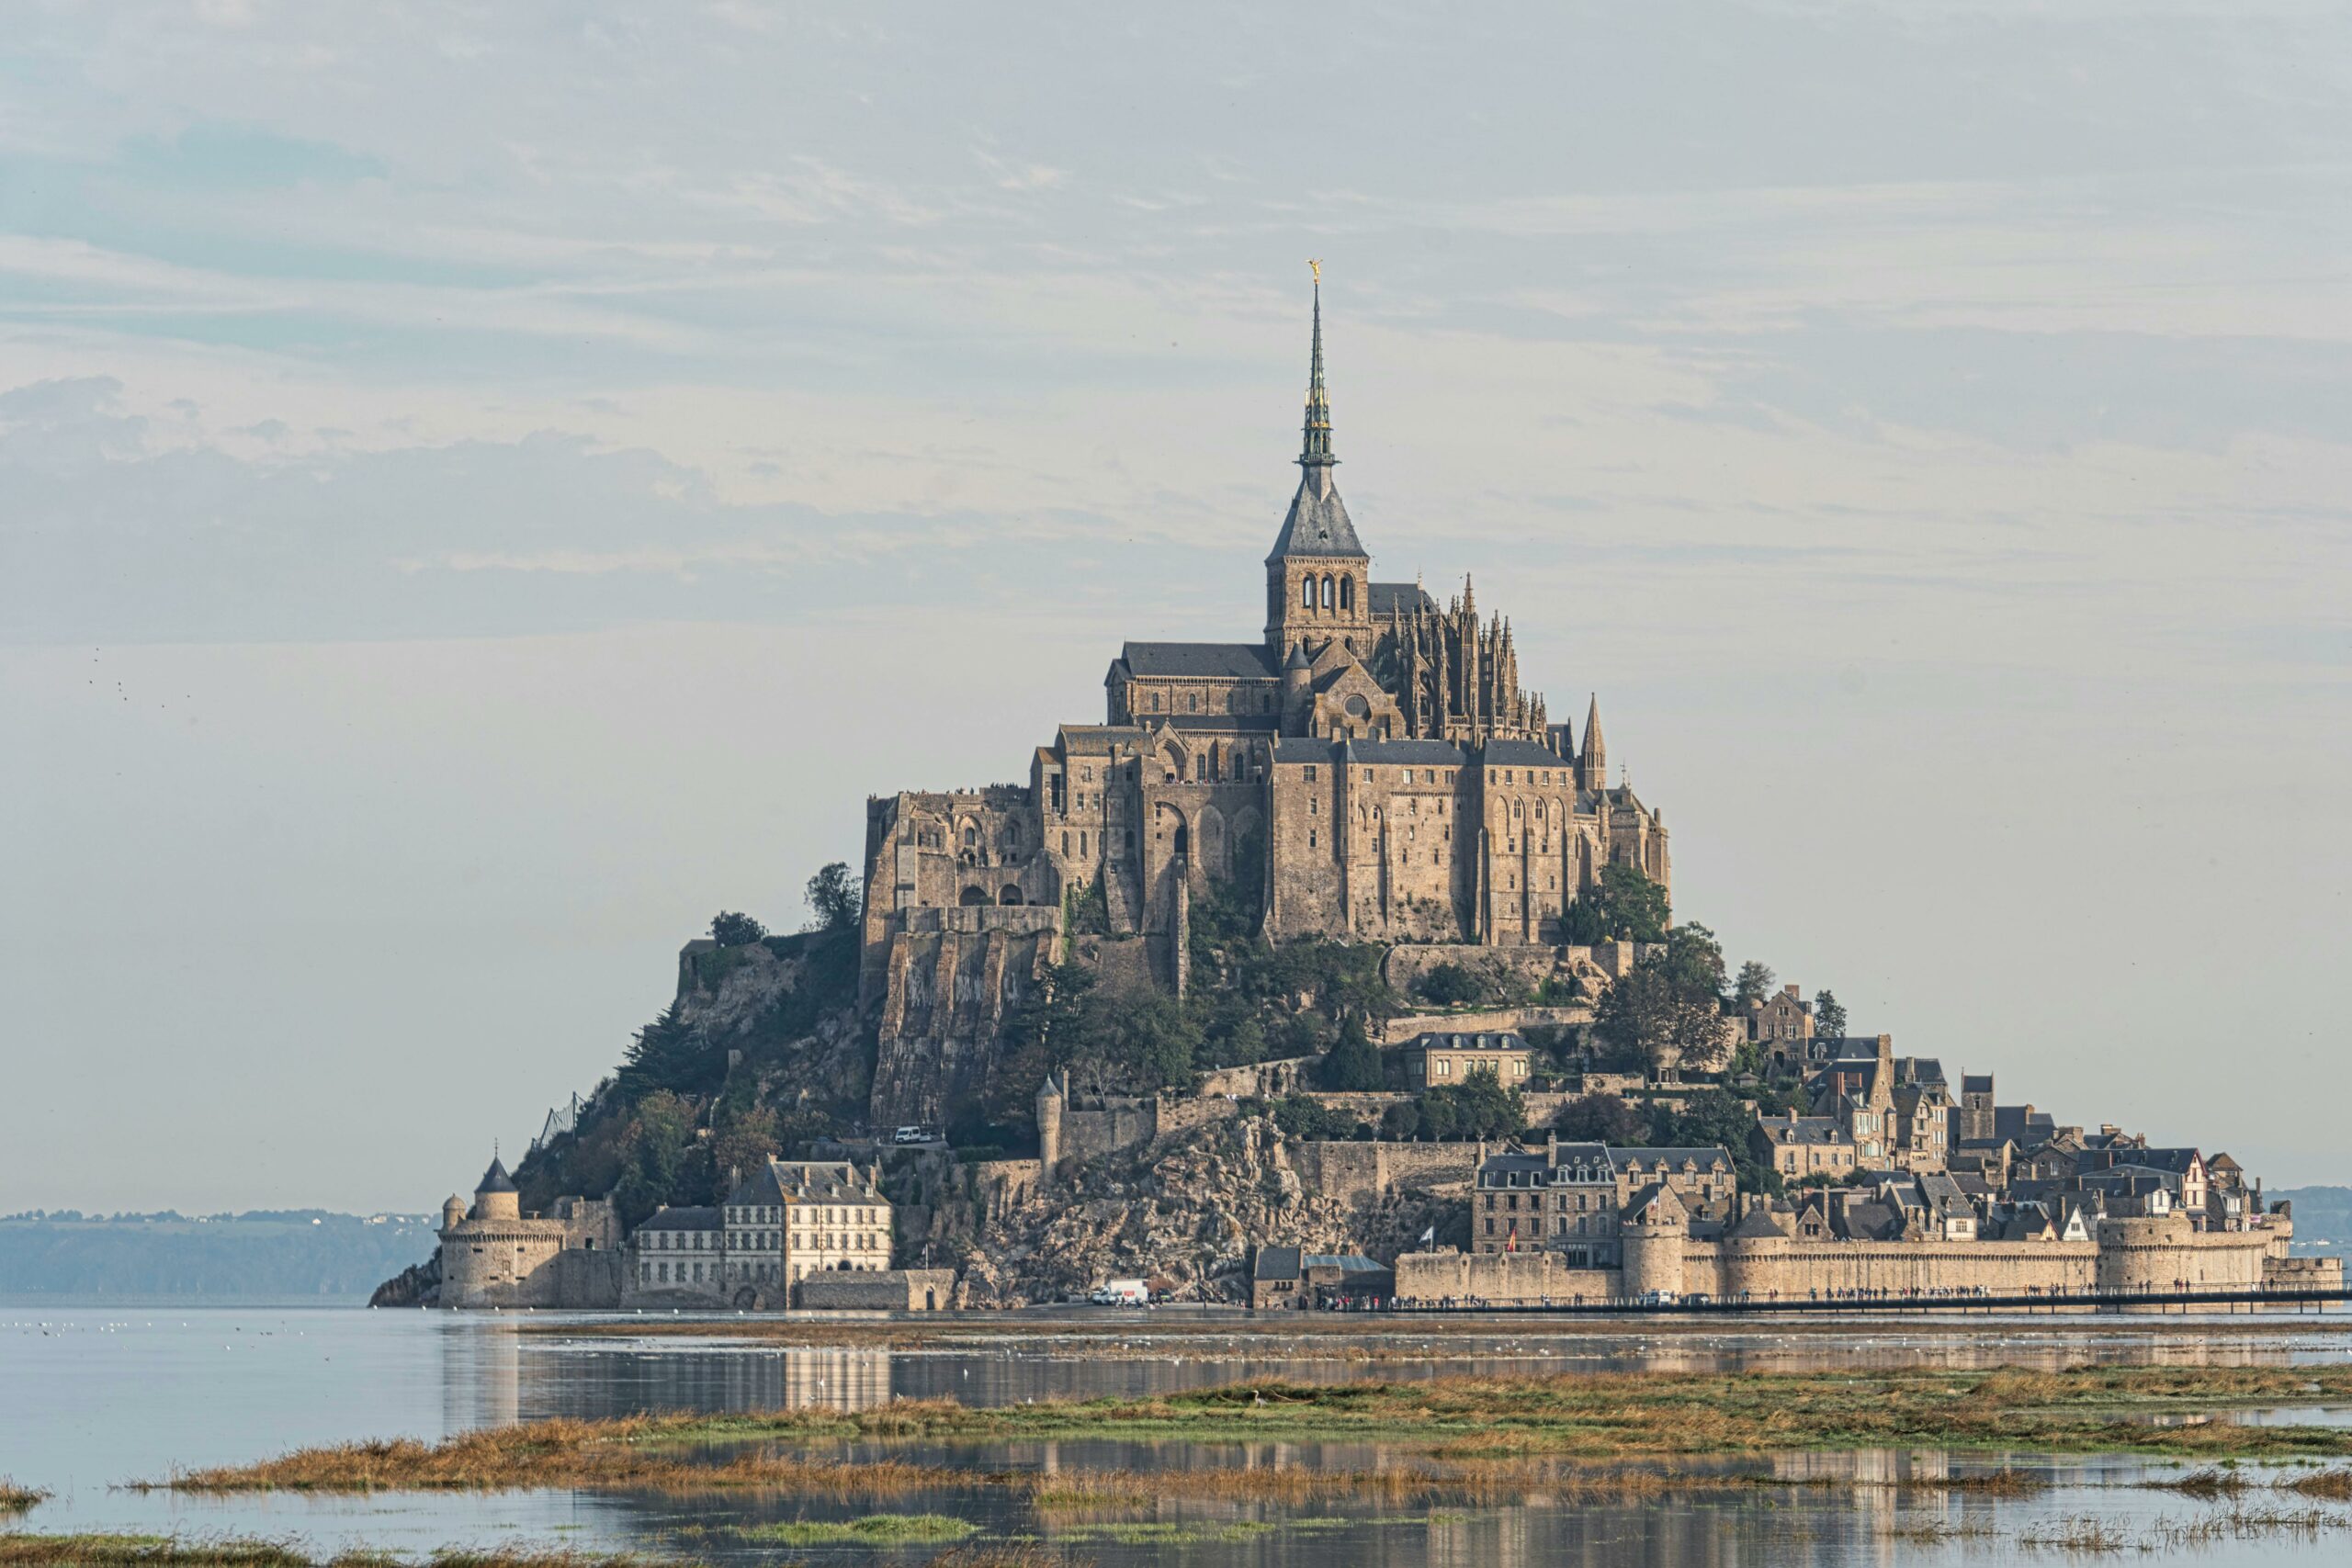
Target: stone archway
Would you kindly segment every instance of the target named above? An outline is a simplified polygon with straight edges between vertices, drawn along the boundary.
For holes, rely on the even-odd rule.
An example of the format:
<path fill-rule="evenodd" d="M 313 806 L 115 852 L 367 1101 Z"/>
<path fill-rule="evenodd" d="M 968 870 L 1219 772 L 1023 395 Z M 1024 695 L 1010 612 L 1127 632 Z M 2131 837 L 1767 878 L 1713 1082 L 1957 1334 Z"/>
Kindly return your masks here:
<path fill-rule="evenodd" d="M 959 904 L 967 907 L 986 905 L 990 902 L 988 893 L 984 888 L 977 886 L 964 887 L 959 898 Z"/>

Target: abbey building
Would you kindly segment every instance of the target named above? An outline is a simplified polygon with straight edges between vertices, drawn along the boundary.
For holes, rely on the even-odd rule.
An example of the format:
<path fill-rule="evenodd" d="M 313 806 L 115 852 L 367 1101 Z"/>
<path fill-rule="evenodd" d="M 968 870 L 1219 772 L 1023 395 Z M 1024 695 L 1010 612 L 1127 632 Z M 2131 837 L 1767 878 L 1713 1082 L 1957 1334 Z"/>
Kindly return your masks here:
<path fill-rule="evenodd" d="M 1065 724 L 1029 757 L 1026 783 L 959 793 L 907 792 L 869 801 L 865 942 L 866 996 L 884 999 L 882 1080 L 893 1073 L 893 1036 L 923 1036 L 951 1060 L 1035 971 L 1035 946 L 1080 906 L 1110 938 L 1142 938 L 1149 967 L 1167 985 L 1182 987 L 1181 933 L 1189 900 L 1214 884 L 1246 879 L 1272 939 L 1315 932 L 1346 940 L 1541 944 L 1560 942 L 1563 912 L 1613 862 L 1669 883 L 1668 844 L 1661 816 L 1611 776 L 1596 698 L 1580 728 L 1551 719 L 1544 697 L 1523 686 L 1510 623 L 1480 612 L 1472 584 L 1442 604 L 1418 583 L 1375 581 L 1371 558 L 1340 494 L 1317 290 L 1297 488 L 1264 562 L 1264 626 L 1257 639 L 1219 643 L 1128 641 L 1109 665 L 1102 722 Z M 876 1113 L 929 1114 L 937 1092 L 900 1092 L 877 1080 Z"/>

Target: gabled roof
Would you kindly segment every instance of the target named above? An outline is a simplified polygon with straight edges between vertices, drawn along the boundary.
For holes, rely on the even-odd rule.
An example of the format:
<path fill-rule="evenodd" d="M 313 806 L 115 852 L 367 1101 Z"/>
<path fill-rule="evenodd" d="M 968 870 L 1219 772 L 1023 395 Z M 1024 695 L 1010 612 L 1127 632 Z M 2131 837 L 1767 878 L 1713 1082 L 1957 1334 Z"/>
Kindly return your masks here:
<path fill-rule="evenodd" d="M 1736 1224 L 1727 1235 L 1730 1239 L 1758 1239 L 1790 1236 L 1792 1233 L 1791 1219 L 1785 1219 L 1770 1204 L 1758 1204 Z"/>
<path fill-rule="evenodd" d="M 1529 1048 L 1524 1038 L 1514 1031 L 1495 1031 L 1477 1032 L 1431 1031 L 1419 1034 L 1410 1043 L 1411 1047 L 1422 1049 L 1447 1049 L 1471 1051 L 1523 1051 Z"/>
<path fill-rule="evenodd" d="M 1280 671 L 1273 655 L 1264 643 L 1148 642 L 1131 641 L 1125 644 L 1118 662 L 1136 677 L 1215 678 L 1274 678 Z"/>
<path fill-rule="evenodd" d="M 1277 737 L 1272 745 L 1272 760 L 1276 764 L 1321 763 L 1337 761 L 1340 749 L 1338 743 L 1311 737 Z"/>
<path fill-rule="evenodd" d="M 1726 1170 L 1731 1169 L 1732 1162 L 1727 1153 L 1720 1146 L 1679 1146 L 1658 1147 L 1609 1146 L 1608 1153 L 1612 1162 L 1623 1168 L 1638 1161 L 1646 1168 L 1654 1168 L 1663 1162 L 1667 1167 L 1678 1168 L 1687 1162 L 1702 1168 Z"/>
<path fill-rule="evenodd" d="M 1252 1269 L 1252 1278 L 1256 1280 L 1286 1281 L 1298 1280 L 1301 1276 L 1302 1250 L 1297 1247 L 1261 1247 L 1257 1249 Z"/>

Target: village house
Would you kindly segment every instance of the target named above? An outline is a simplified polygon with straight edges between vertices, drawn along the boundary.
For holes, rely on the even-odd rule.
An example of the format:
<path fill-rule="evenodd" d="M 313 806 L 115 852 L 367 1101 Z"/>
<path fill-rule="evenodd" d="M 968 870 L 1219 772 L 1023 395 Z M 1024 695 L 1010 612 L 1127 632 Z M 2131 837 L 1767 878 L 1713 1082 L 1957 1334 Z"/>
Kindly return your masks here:
<path fill-rule="evenodd" d="M 1531 1050 L 1526 1041 L 1514 1031 L 1475 1032 L 1422 1032 L 1399 1051 L 1407 1083 L 1416 1090 L 1461 1083 L 1476 1071 L 1487 1070 L 1504 1088 L 1525 1087 L 1530 1070 Z"/>

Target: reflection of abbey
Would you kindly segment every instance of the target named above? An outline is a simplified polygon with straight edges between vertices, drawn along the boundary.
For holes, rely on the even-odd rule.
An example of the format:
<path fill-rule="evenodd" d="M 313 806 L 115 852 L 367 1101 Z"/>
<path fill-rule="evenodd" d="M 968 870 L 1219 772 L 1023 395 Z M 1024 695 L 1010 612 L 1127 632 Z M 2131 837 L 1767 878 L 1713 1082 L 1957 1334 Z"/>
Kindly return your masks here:
<path fill-rule="evenodd" d="M 1614 861 L 1667 885 L 1670 864 L 1663 820 L 1622 783 L 1611 787 L 1596 699 L 1578 736 L 1521 682 L 1512 629 L 1498 615 L 1481 622 L 1472 586 L 1442 606 L 1417 583 L 1379 581 L 1337 489 L 1317 299 L 1298 487 L 1266 560 L 1263 636 L 1233 643 L 1127 642 L 1109 667 L 1103 724 L 1067 724 L 1030 756 L 1027 784 L 958 793 L 908 792 L 869 802 L 865 914 L 867 997 L 885 999 L 877 1114 L 936 1118 L 955 1083 L 930 1070 L 1026 982 L 1066 904 L 1099 897 L 1109 935 L 1133 938 L 1162 983 L 1182 987 L 1181 941 L 1189 899 L 1213 882 L 1246 877 L 1260 885 L 1265 934 L 1514 945 L 1560 942 L 1562 913 Z"/>

